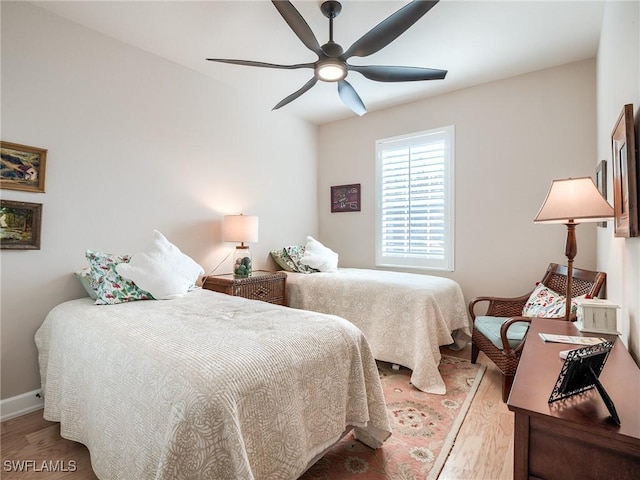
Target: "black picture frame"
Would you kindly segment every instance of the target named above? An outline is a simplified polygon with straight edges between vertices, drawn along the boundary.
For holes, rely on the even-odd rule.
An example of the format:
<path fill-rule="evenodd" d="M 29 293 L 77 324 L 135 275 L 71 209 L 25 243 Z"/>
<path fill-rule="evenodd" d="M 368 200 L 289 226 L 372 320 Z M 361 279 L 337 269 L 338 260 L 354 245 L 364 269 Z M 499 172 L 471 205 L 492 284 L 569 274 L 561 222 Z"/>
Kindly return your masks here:
<path fill-rule="evenodd" d="M 331 186 L 331 213 L 342 212 L 356 212 L 361 211 L 361 184 L 351 184 L 347 185 Z"/>
<path fill-rule="evenodd" d="M 598 344 L 573 350 L 569 352 L 548 401 L 549 404 L 587 391 L 596 388 L 603 400 L 615 424 L 620 425 L 620 421 L 612 401 L 599 380 L 599 376 L 613 347 L 613 342 L 607 341 Z"/>

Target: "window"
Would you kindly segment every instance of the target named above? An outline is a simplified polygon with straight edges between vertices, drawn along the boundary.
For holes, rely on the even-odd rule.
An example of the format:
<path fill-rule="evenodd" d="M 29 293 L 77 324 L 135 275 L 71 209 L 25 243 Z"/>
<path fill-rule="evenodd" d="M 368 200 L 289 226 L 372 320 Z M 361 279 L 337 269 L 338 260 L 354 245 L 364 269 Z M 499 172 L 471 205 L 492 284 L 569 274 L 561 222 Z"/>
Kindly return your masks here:
<path fill-rule="evenodd" d="M 442 128 L 376 141 L 376 185 L 377 201 L 376 224 L 376 266 L 382 266 L 426 268 L 453 271 L 454 262 L 453 215 L 454 126 Z"/>

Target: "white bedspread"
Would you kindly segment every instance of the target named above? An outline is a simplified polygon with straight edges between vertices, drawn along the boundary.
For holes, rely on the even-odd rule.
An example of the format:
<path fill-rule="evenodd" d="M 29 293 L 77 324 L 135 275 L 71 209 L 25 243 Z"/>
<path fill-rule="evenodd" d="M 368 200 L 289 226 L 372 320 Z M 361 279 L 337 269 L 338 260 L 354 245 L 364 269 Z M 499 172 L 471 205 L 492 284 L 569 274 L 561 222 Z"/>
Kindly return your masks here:
<path fill-rule="evenodd" d="M 45 402 L 44 418 L 61 422 L 61 436 L 88 445 L 94 470 L 99 479 L 296 479 L 305 469 L 309 461 L 338 439 L 348 425 L 354 425 L 359 438 L 376 448 L 391 434 L 375 361 L 361 332 L 344 319 L 277 306 L 198 289 L 179 299 L 167 301 L 141 301 L 109 306 L 95 306 L 89 298 L 67 302 L 52 309 L 36 336 Z"/>
<path fill-rule="evenodd" d="M 460 347 L 470 339 L 470 323 L 461 287 L 454 281 L 446 278 L 416 274 L 377 270 L 340 268 L 337 273 L 322 273 L 304 274 L 287 272 L 287 302 L 290 307 L 337 315 L 350 321 L 363 331 L 377 359 L 405 366 L 413 370 L 411 380 L 414 387 L 429 393 L 443 394 L 447 391 L 437 367 L 441 358 L 439 346 L 455 343 L 451 333 L 456 331 L 455 341 Z"/>

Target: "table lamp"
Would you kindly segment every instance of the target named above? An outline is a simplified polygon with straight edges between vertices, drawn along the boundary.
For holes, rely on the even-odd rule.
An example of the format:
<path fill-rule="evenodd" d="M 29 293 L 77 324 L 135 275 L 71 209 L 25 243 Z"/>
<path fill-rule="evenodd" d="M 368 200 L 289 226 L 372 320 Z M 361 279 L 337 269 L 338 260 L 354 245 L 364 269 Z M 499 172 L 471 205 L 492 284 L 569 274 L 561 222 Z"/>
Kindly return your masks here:
<path fill-rule="evenodd" d="M 241 215 L 225 215 L 223 221 L 223 237 L 224 241 L 241 243 L 235 248 L 233 259 L 234 260 L 233 273 L 235 278 L 247 278 L 251 276 L 252 268 L 252 258 L 249 246 L 244 242 L 258 242 L 258 216 Z"/>
<path fill-rule="evenodd" d="M 573 262 L 577 252 L 577 246 L 575 230 L 577 224 L 587 222 L 598 222 L 613 218 L 614 214 L 613 208 L 599 192 L 591 177 L 580 177 L 554 180 L 543 204 L 535 218 L 533 223 L 564 223 L 567 228 L 567 235 L 565 247 L 565 254 L 568 259 L 565 319 L 570 321 L 573 266 Z"/>

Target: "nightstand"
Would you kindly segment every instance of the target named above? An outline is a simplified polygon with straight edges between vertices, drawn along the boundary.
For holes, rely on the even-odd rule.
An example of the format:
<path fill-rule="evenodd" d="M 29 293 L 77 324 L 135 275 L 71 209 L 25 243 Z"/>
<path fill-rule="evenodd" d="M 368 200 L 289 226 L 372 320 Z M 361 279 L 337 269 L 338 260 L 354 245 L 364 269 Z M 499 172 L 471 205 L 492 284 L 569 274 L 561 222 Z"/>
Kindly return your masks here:
<path fill-rule="evenodd" d="M 230 295 L 252 299 L 280 305 L 286 305 L 286 275 L 283 271 L 273 272 L 258 270 L 252 272 L 252 276 L 247 278 L 234 278 L 233 274 L 215 275 L 207 276 L 203 284 L 203 288 Z"/>

